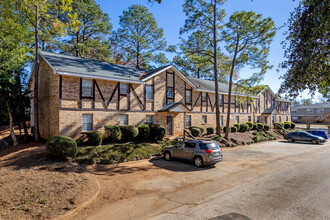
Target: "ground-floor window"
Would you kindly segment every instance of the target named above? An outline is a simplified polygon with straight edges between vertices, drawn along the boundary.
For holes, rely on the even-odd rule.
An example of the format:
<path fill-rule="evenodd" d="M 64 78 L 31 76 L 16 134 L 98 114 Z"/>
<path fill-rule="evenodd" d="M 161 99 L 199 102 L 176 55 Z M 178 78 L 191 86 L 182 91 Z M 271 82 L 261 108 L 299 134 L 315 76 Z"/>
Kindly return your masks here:
<path fill-rule="evenodd" d="M 248 121 L 251 122 L 251 116 L 248 116 Z"/>
<path fill-rule="evenodd" d="M 267 124 L 267 117 L 264 117 L 264 124 Z"/>
<path fill-rule="evenodd" d="M 92 131 L 93 127 L 93 115 L 91 114 L 83 114 L 82 117 L 82 131 Z"/>
<path fill-rule="evenodd" d="M 150 124 L 148 125 L 153 124 L 153 116 L 151 115 L 146 115 L 146 124 Z"/>
<path fill-rule="evenodd" d="M 223 116 L 220 116 L 220 126 L 223 126 Z"/>
<path fill-rule="evenodd" d="M 207 124 L 207 115 L 202 115 L 202 124 Z"/>
<path fill-rule="evenodd" d="M 272 124 L 276 123 L 275 122 L 275 118 L 276 117 L 272 116 Z"/>
<path fill-rule="evenodd" d="M 260 123 L 260 116 L 257 116 L 257 123 Z"/>
<path fill-rule="evenodd" d="M 279 116 L 279 122 L 281 122 L 281 116 Z"/>
<path fill-rule="evenodd" d="M 239 123 L 239 116 L 236 116 L 236 123 Z"/>
<path fill-rule="evenodd" d="M 128 125 L 128 115 L 127 114 L 123 114 L 119 116 L 121 117 L 120 118 L 119 125 Z"/>
<path fill-rule="evenodd" d="M 288 121 L 288 116 L 286 116 L 286 121 Z"/>
<path fill-rule="evenodd" d="M 191 125 L 191 116 L 190 115 L 186 115 L 185 121 L 185 125 L 186 127 L 190 127 Z"/>

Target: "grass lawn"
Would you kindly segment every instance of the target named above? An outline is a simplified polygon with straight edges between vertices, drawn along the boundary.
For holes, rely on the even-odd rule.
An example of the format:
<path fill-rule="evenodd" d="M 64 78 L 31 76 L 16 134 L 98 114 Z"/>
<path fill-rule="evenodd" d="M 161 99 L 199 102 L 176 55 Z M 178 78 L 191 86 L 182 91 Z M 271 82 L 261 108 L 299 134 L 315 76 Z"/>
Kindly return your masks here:
<path fill-rule="evenodd" d="M 77 156 L 73 160 L 80 163 L 96 164 L 94 163 L 101 164 L 110 164 L 138 160 L 151 158 L 152 156 L 161 154 L 164 146 L 170 145 L 175 143 L 175 141 L 171 141 L 167 142 L 161 141 L 157 144 L 143 143 L 137 144 L 133 143 L 125 144 L 119 144 L 107 145 L 92 147 L 83 147 L 79 148 Z"/>

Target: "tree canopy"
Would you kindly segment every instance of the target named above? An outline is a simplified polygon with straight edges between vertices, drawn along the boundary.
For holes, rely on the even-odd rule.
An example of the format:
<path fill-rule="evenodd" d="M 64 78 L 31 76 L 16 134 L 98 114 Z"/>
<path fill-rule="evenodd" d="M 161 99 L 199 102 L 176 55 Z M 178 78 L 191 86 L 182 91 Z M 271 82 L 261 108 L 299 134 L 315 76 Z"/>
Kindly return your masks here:
<path fill-rule="evenodd" d="M 115 32 L 113 33 L 113 37 L 111 41 L 111 47 L 116 49 L 115 59 L 117 58 L 116 62 L 133 65 L 139 68 L 149 68 L 154 62 L 154 64 L 158 63 L 165 64 L 167 61 L 164 53 L 160 52 L 166 48 L 166 41 L 163 36 L 163 29 L 158 27 L 155 19 L 153 16 L 145 6 L 135 4 L 129 7 L 128 10 L 124 10 L 119 23 L 120 28 Z"/>
<path fill-rule="evenodd" d="M 292 97 L 296 97 L 304 90 L 308 90 L 313 94 L 317 91 L 321 93 L 324 97 L 330 98 L 330 80 L 329 76 L 330 70 L 330 55 L 329 57 L 330 46 L 329 42 L 330 36 L 330 24 L 329 13 L 330 15 L 329 1 L 319 0 L 303 0 L 291 15 L 291 16 L 288 22 L 288 30 L 286 34 L 286 39 L 283 43 L 285 48 L 285 55 L 286 59 L 280 66 L 288 71 L 280 78 L 283 79 L 279 92 L 287 94 Z"/>

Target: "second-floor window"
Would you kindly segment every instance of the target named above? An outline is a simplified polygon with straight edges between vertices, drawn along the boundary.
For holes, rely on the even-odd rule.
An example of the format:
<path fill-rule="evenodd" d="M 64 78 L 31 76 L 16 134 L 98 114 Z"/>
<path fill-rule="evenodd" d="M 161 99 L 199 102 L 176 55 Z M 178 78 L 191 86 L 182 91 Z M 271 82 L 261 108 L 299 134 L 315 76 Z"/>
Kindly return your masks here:
<path fill-rule="evenodd" d="M 292 113 L 297 113 L 297 110 L 292 110 Z"/>
<path fill-rule="evenodd" d="M 128 92 L 128 85 L 126 84 L 120 83 L 120 94 L 127 94 Z"/>
<path fill-rule="evenodd" d="M 146 88 L 146 99 L 150 99 L 148 100 L 153 99 L 153 90 L 152 86 L 147 85 Z"/>
<path fill-rule="evenodd" d="M 191 103 L 192 102 L 191 91 L 192 90 L 186 90 L 185 93 L 185 102 L 187 103 Z"/>
<path fill-rule="evenodd" d="M 206 93 L 202 92 L 202 101 L 206 101 Z"/>
<path fill-rule="evenodd" d="M 317 109 L 317 113 L 324 113 L 324 109 Z"/>
<path fill-rule="evenodd" d="M 313 109 L 307 109 L 307 113 L 313 113 Z"/>
<path fill-rule="evenodd" d="M 267 108 L 268 103 L 267 105 L 268 101 L 266 97 L 265 100 L 264 99 L 265 102 L 264 104 Z"/>
<path fill-rule="evenodd" d="M 173 94 L 173 87 L 167 87 L 167 93 L 166 91 L 167 97 L 168 98 L 173 98 L 174 97 Z"/>
<path fill-rule="evenodd" d="M 235 105 L 237 106 L 239 104 L 238 101 L 238 96 L 235 96 Z"/>
<path fill-rule="evenodd" d="M 273 99 L 271 103 L 273 109 L 274 106 L 274 101 Z"/>
<path fill-rule="evenodd" d="M 219 95 L 219 105 L 222 105 L 222 95 Z"/>
<path fill-rule="evenodd" d="M 259 99 L 258 97 L 256 100 L 256 106 L 259 107 L 260 106 Z"/>
<path fill-rule="evenodd" d="M 92 80 L 88 79 L 82 79 L 82 96 L 92 96 Z"/>

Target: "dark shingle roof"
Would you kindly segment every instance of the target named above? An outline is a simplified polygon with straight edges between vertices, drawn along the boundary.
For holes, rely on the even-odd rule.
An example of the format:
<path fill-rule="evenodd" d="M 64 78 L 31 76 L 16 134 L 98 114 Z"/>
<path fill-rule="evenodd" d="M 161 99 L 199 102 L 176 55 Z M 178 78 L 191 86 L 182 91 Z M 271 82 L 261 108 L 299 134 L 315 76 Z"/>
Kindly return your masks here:
<path fill-rule="evenodd" d="M 136 81 L 140 81 L 139 77 L 143 74 L 146 70 L 124 65 L 115 64 L 111 63 L 103 62 L 95 60 L 59 54 L 46 52 L 42 51 L 41 54 L 54 69 L 58 72 L 66 72 L 71 73 L 82 74 L 87 75 L 93 77 L 103 77 L 117 79 L 122 79 Z"/>
<path fill-rule="evenodd" d="M 200 78 L 187 77 L 192 83 L 196 85 L 197 89 L 198 89 L 206 90 L 215 91 L 215 84 L 213 80 L 200 79 Z M 222 93 L 228 93 L 229 89 L 229 88 L 228 84 L 222 83 L 220 82 L 218 83 L 219 87 L 219 92 Z"/>
<path fill-rule="evenodd" d="M 306 105 L 302 105 L 294 107 L 292 108 L 295 109 L 300 109 L 315 108 L 330 108 L 330 103 L 315 103 L 317 104 Z"/>
<path fill-rule="evenodd" d="M 264 114 L 272 114 L 273 112 L 274 111 L 278 111 L 273 107 L 271 108 L 266 109 L 261 113 Z"/>
<path fill-rule="evenodd" d="M 174 108 L 178 106 L 181 106 L 186 109 L 187 112 L 191 111 L 181 102 L 174 102 L 176 103 L 171 103 L 167 105 L 164 106 L 158 110 L 160 112 L 169 111 Z"/>

